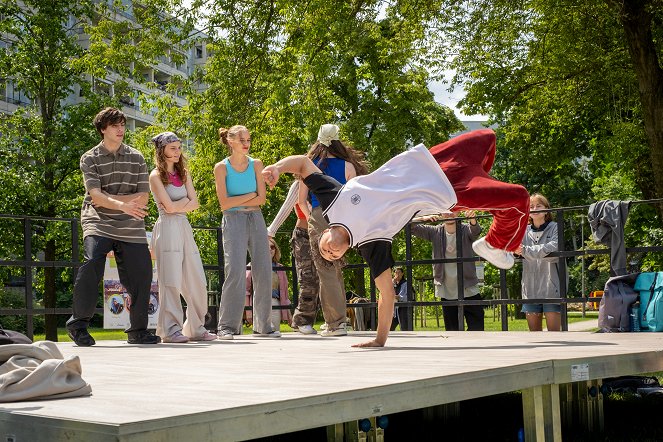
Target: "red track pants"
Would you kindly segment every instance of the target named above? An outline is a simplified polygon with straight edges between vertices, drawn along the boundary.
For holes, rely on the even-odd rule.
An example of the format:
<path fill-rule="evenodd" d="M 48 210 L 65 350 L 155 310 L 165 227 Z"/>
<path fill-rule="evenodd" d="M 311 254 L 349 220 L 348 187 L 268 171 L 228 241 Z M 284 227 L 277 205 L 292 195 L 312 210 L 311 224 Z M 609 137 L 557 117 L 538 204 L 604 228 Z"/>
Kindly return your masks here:
<path fill-rule="evenodd" d="M 508 251 L 515 251 L 521 243 L 525 233 L 529 218 L 529 194 L 523 186 L 498 181 L 488 175 L 494 161 L 496 140 L 494 132 L 488 128 L 463 134 L 444 143 L 432 147 L 430 151 L 448 178 L 455 191 L 458 202 L 452 211 L 474 210 L 489 211 L 493 216 L 493 222 L 485 239 L 491 246 Z"/>

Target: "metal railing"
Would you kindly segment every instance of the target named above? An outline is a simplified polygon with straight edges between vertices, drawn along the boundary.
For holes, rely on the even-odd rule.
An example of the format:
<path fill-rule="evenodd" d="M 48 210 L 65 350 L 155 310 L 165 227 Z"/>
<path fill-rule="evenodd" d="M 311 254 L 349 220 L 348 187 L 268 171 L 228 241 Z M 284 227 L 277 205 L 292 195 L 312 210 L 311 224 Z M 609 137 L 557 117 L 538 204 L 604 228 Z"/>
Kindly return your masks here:
<path fill-rule="evenodd" d="M 401 308 L 413 308 L 423 306 L 458 306 L 458 315 L 459 325 L 464 323 L 463 310 L 466 305 L 499 306 L 551 303 L 565 305 L 569 303 L 586 303 L 591 301 L 583 291 L 582 297 L 568 297 L 567 276 L 567 258 L 610 253 L 610 249 L 580 250 L 565 250 L 565 228 L 558 228 L 558 251 L 550 255 L 558 258 L 558 268 L 560 284 L 560 298 L 535 299 L 535 300 L 509 298 L 507 291 L 507 271 L 499 270 L 499 299 L 464 300 L 463 271 L 463 263 L 480 261 L 478 256 L 463 258 L 461 229 L 456 229 L 457 258 L 439 259 L 413 259 L 412 237 L 409 224 L 405 229 L 405 260 L 396 261 L 396 265 L 404 267 L 406 271 L 408 301 L 395 304 Z M 25 308 L 0 308 L 0 321 L 4 315 L 25 315 L 27 319 L 26 324 L 26 334 L 31 337 L 34 335 L 34 315 L 71 315 L 72 308 L 35 308 L 33 269 L 50 267 L 55 268 L 71 268 L 73 272 L 72 281 L 75 281 L 77 269 L 81 264 L 79 259 L 80 249 L 79 219 L 73 218 L 54 218 L 17 215 L 0 215 L 0 220 L 7 219 L 19 220 L 23 226 L 23 259 L 0 259 L 0 267 L 16 267 L 24 269 Z M 413 296 L 413 267 L 421 265 L 430 265 L 440 263 L 456 263 L 458 267 L 458 301 L 416 301 Z M 70 260 L 42 261 L 32 259 L 34 251 L 32 241 L 34 222 L 64 222 L 70 225 L 71 255 Z M 193 226 L 193 230 L 207 230 L 215 232 L 217 264 L 204 264 L 204 270 L 217 272 L 220 287 L 224 279 L 224 261 L 222 231 L 220 227 Z M 370 327 L 373 331 L 376 327 L 377 292 L 374 282 L 370 280 L 368 302 L 357 304 L 346 304 L 350 308 L 371 308 Z M 275 306 L 274 309 L 296 308 L 297 304 L 298 282 L 293 257 L 290 265 L 278 268 L 290 272 L 290 280 L 292 284 L 293 302 L 291 306 Z M 555 219 L 559 226 L 564 226 L 565 214 L 580 210 L 586 211 L 589 205 L 566 207 L 537 211 L 556 213 Z M 645 246 L 643 247 L 627 247 L 625 252 L 663 252 L 663 246 Z M 508 331 L 508 313 L 506 308 L 500 308 L 502 329 Z M 413 330 L 413 314 L 410 310 L 408 324 L 402 324 L 402 330 Z M 218 292 L 212 290 L 209 297 L 215 300 L 209 306 L 218 309 Z M 367 269 L 367 264 L 349 264 L 344 270 Z M 562 330 L 568 330 L 566 308 L 562 308 Z M 643 204 L 662 203 L 663 199 L 634 201 L 631 204 Z M 97 308 L 94 313 L 103 313 L 104 308 Z M 463 218 L 455 218 L 459 224 Z M 490 217 L 486 215 L 477 218 Z"/>

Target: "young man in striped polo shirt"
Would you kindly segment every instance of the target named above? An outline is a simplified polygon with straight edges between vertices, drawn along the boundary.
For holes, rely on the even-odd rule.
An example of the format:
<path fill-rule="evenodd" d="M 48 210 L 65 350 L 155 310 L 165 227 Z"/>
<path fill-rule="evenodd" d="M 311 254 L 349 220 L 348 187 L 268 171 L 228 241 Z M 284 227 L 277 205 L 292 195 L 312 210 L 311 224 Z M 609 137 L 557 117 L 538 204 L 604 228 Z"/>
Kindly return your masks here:
<path fill-rule="evenodd" d="M 99 284 L 103 276 L 107 253 L 113 250 L 121 282 L 131 296 L 130 315 L 130 327 L 125 330 L 130 344 L 157 344 L 161 339 L 147 330 L 149 301 L 152 276 L 152 263 L 147 243 L 144 219 L 147 213 L 147 204 L 149 196 L 149 187 L 147 166 L 144 158 L 139 151 L 123 143 L 126 119 L 122 111 L 108 107 L 96 115 L 92 122 L 103 139 L 98 145 L 83 154 L 80 161 L 80 167 L 83 174 L 86 193 L 81 212 L 81 221 L 84 239 L 84 262 L 78 271 L 73 294 L 73 315 L 67 322 L 68 334 L 78 346 L 93 346 L 95 341 L 87 329 L 96 307 L 99 294 Z"/>

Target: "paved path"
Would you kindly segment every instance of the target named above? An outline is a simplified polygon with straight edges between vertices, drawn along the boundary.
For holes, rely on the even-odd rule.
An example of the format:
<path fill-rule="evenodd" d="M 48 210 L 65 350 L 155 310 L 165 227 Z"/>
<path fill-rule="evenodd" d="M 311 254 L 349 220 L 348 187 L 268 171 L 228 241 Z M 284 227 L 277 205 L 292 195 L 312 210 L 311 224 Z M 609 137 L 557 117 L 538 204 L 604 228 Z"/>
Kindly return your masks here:
<path fill-rule="evenodd" d="M 569 323 L 568 327 L 568 331 L 593 331 L 598 328 L 598 318 L 588 318 L 585 320 L 572 323 Z"/>

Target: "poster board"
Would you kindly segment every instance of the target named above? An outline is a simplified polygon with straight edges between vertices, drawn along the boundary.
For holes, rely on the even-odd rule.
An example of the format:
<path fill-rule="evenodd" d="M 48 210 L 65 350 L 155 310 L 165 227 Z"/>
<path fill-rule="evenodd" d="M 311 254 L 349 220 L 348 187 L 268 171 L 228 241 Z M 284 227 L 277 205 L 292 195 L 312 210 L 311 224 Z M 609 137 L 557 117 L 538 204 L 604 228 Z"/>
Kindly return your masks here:
<path fill-rule="evenodd" d="M 125 329 L 129 327 L 130 321 L 131 298 L 120 281 L 117 266 L 112 250 L 107 256 L 104 273 L 103 286 L 103 305 L 104 309 L 103 320 L 103 329 Z M 150 247 L 150 254 L 152 261 L 152 266 L 153 272 L 150 293 L 150 299 L 148 309 L 148 329 L 155 329 L 157 325 L 159 302 L 156 261 L 154 254 Z M 147 239 L 149 245 L 151 242 L 151 232 L 147 232 Z"/>

